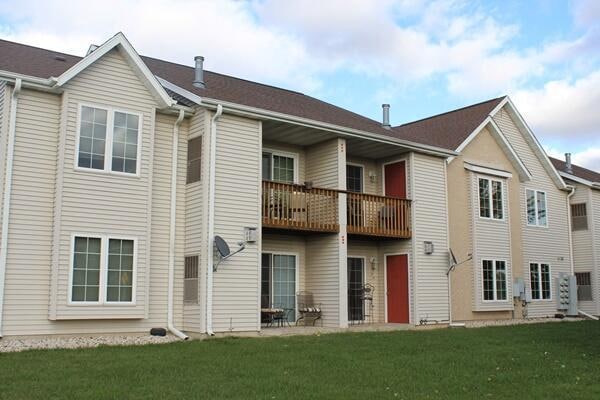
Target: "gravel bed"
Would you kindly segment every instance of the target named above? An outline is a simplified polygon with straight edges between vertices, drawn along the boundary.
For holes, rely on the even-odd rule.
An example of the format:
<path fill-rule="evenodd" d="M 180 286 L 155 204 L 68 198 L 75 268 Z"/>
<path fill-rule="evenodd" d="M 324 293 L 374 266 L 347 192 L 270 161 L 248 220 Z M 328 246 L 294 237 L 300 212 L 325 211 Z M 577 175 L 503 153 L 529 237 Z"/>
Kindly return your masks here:
<path fill-rule="evenodd" d="M 560 319 L 560 318 L 547 317 L 545 318 L 537 318 L 517 319 L 495 320 L 489 320 L 469 321 L 465 322 L 466 328 L 475 328 L 491 326 L 504 326 L 526 324 L 544 323 L 557 322 L 568 322 L 581 321 L 581 318 L 572 318 L 568 317 Z"/>
<path fill-rule="evenodd" d="M 0 353 L 7 352 L 16 352 L 35 349 L 62 349 L 91 348 L 105 345 L 110 346 L 126 346 L 135 345 L 162 344 L 181 340 L 173 335 L 168 335 L 164 337 L 146 335 L 142 336 L 123 335 L 119 336 L 90 336 L 68 337 L 54 337 L 34 338 L 16 339 L 6 338 L 0 339 Z"/>

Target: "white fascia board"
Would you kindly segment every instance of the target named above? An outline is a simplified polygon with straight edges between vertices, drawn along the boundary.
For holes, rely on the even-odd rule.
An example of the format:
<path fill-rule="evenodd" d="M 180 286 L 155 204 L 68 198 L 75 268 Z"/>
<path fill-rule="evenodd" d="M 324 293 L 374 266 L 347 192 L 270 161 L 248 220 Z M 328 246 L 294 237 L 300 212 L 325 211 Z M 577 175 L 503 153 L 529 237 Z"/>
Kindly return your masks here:
<path fill-rule="evenodd" d="M 234 114 L 295 124 L 339 134 L 345 136 L 350 136 L 362 138 L 404 147 L 410 150 L 422 153 L 443 157 L 455 156 L 458 154 L 454 151 L 434 146 L 425 145 L 396 138 L 326 123 L 314 120 L 271 111 L 210 98 L 201 97 L 190 92 L 162 78 L 157 78 L 164 86 L 164 87 L 188 99 L 201 106 L 213 109 L 220 105 L 227 111 Z"/>
<path fill-rule="evenodd" d="M 542 146 L 517 109 L 508 96 L 503 103 L 507 106 L 508 110 L 515 120 L 519 128 L 526 133 L 525 138 L 541 161 L 548 173 L 559 189 L 567 190 L 567 186 L 558 172 L 547 156 Z"/>
<path fill-rule="evenodd" d="M 464 168 L 471 171 L 487 175 L 491 175 L 500 177 L 505 178 L 512 178 L 512 173 L 506 171 L 493 168 L 486 166 L 479 165 L 466 161 L 464 163 Z"/>
<path fill-rule="evenodd" d="M 114 36 L 85 57 L 58 77 L 54 78 L 56 82 L 56 86 L 60 87 L 68 82 L 111 50 L 117 46 L 121 46 L 132 65 L 138 72 L 161 106 L 165 108 L 174 105 L 175 101 L 170 97 L 158 81 L 123 34 L 120 32 Z"/>
<path fill-rule="evenodd" d="M 559 173 L 563 178 L 591 187 L 596 187 L 596 188 L 600 187 L 600 183 L 598 182 L 593 182 L 576 176 L 563 171 L 559 171 Z"/>
<path fill-rule="evenodd" d="M 521 181 L 526 181 L 531 180 L 532 176 L 512 146 L 508 141 L 495 121 L 490 117 L 489 122 L 492 129 L 491 131 L 499 142 L 500 146 L 503 148 L 514 165 L 519 173 Z"/>

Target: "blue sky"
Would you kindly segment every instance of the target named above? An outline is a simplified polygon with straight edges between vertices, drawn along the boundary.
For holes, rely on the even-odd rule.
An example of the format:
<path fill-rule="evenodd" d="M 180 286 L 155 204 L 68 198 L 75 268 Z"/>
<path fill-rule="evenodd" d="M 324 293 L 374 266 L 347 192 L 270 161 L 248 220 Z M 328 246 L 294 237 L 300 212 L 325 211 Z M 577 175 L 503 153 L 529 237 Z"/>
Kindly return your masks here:
<path fill-rule="evenodd" d="M 390 103 L 392 123 L 396 125 L 506 94 L 511 97 L 549 153 L 558 157 L 565 151 L 573 152 L 575 162 L 600 171 L 600 0 L 531 0 L 527 1 L 405 0 L 307 0 L 285 1 L 270 0 L 240 1 L 132 0 L 93 2 L 9 0 L 0 0 L 0 38 L 82 55 L 90 43 L 101 43 L 118 31 L 123 31 L 139 53 L 191 65 L 196 54 L 205 55 L 207 69 L 300 91 L 375 119 L 380 119 L 381 103 Z"/>

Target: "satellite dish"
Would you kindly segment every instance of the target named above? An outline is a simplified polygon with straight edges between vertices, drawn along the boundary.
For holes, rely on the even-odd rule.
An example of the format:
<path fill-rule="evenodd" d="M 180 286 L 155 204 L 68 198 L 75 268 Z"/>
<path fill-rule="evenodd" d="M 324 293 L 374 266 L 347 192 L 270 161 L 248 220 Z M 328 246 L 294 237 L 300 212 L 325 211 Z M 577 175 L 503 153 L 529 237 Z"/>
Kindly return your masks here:
<path fill-rule="evenodd" d="M 213 270 L 216 271 L 218 266 L 221 262 L 242 251 L 245 249 L 246 243 L 244 242 L 238 242 L 239 247 L 235 252 L 231 252 L 230 248 L 226 241 L 221 237 L 215 234 L 214 239 L 214 244 L 219 254 L 219 259 L 215 265 L 214 263 Z"/>
<path fill-rule="evenodd" d="M 218 252 L 219 252 L 221 258 L 227 258 L 231 253 L 229 246 L 223 238 L 219 236 L 215 236 L 214 238 L 214 242 Z"/>

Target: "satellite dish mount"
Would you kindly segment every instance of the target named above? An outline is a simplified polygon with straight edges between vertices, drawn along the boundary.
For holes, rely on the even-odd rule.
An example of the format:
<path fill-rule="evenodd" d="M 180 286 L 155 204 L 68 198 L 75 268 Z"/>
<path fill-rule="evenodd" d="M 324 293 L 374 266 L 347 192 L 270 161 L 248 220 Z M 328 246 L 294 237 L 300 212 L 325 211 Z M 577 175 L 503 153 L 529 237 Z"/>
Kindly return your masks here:
<path fill-rule="evenodd" d="M 226 241 L 220 236 L 216 235 L 214 238 L 214 244 L 217 250 L 219 258 L 213 267 L 213 271 L 217 271 L 219 264 L 223 261 L 244 250 L 246 245 L 245 242 L 238 242 L 239 248 L 232 253 Z"/>

